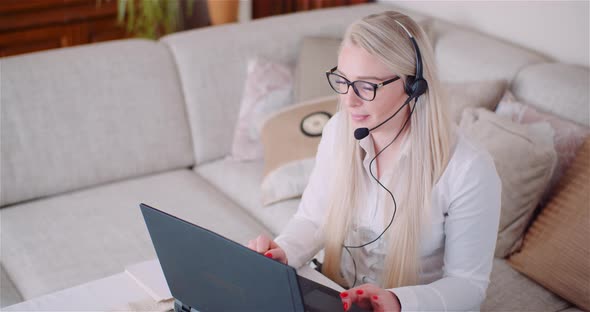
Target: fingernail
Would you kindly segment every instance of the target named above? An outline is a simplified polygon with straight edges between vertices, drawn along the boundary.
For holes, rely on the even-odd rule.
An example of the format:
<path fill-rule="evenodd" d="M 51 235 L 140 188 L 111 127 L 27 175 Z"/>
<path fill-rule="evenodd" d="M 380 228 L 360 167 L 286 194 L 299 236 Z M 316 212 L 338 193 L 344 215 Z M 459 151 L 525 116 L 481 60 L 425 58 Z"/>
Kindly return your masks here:
<path fill-rule="evenodd" d="M 345 311 L 349 310 L 348 309 L 348 304 L 346 301 L 343 305 Z"/>
<path fill-rule="evenodd" d="M 361 289 L 359 289 L 355 292 L 359 295 L 361 295 L 365 292 Z"/>
<path fill-rule="evenodd" d="M 273 257 L 272 253 L 266 253 L 265 256 L 269 258 L 272 258 Z"/>
<path fill-rule="evenodd" d="M 348 297 L 348 293 L 346 292 L 341 292 L 340 295 L 341 298 L 344 298 Z"/>
<path fill-rule="evenodd" d="M 378 300 L 379 299 L 378 296 L 377 297 L 376 295 L 372 297 L 373 299 L 374 300 Z"/>

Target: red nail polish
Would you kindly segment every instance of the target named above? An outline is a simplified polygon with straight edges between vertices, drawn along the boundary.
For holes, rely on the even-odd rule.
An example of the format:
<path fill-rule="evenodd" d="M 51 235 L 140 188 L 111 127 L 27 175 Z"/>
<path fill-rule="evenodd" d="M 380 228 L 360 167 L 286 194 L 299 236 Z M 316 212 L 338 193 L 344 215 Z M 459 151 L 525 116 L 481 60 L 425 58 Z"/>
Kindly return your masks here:
<path fill-rule="evenodd" d="M 346 301 L 343 305 L 345 311 L 349 310 L 348 309 L 348 304 Z"/>
<path fill-rule="evenodd" d="M 379 299 L 378 296 L 377 297 L 376 295 L 372 297 L 373 299 L 374 300 L 378 300 Z"/>
<path fill-rule="evenodd" d="M 265 256 L 269 258 L 272 258 L 273 257 L 272 253 L 266 253 Z"/>
<path fill-rule="evenodd" d="M 348 297 L 348 293 L 346 292 L 341 292 L 340 295 L 341 298 L 344 298 Z"/>
<path fill-rule="evenodd" d="M 365 292 L 361 289 L 359 289 L 355 292 L 359 295 L 361 295 Z"/>

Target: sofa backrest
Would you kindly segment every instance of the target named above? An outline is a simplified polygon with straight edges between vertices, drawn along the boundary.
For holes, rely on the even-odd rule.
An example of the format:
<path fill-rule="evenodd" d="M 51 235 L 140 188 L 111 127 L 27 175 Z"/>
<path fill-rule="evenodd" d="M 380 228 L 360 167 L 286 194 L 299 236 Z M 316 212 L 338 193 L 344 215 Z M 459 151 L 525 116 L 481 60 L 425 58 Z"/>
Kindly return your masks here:
<path fill-rule="evenodd" d="M 169 46 L 177 63 L 185 96 L 192 134 L 195 157 L 197 165 L 212 160 L 223 157 L 229 153 L 238 116 L 240 103 L 246 77 L 247 60 L 259 56 L 294 66 L 304 36 L 319 36 L 341 38 L 347 26 L 355 20 L 369 14 L 394 8 L 390 5 L 370 4 L 302 12 L 259 19 L 243 24 L 225 25 L 194 30 L 170 35 L 160 39 L 163 43 Z M 415 14 L 413 18 L 418 22 L 425 18 Z M 318 74 L 322 76 L 325 69 L 318 69 Z"/>
<path fill-rule="evenodd" d="M 590 72 L 588 68 L 579 66 L 559 63 L 544 63 L 527 67 L 520 71 L 512 83 L 512 91 L 518 99 L 544 110 L 586 126 L 590 127 Z"/>
<path fill-rule="evenodd" d="M 0 202 L 1 206 L 113 181 L 175 168 L 190 167 L 194 161 L 182 93 L 173 59 L 165 46 L 157 42 L 136 39 L 110 42 L 4 58 L 0 59 L 1 81 L 1 177 Z"/>
<path fill-rule="evenodd" d="M 187 107 L 197 165 L 229 155 L 246 76 L 247 60 L 259 56 L 294 66 L 303 38 L 307 36 L 342 37 L 347 26 L 355 20 L 369 14 L 393 9 L 404 12 L 419 22 L 429 17 L 397 8 L 394 4 L 376 3 L 318 10 L 259 19 L 248 23 L 221 26 L 194 30 L 164 37 L 161 41 L 169 46 L 177 64 Z M 524 94 L 526 84 L 519 80 L 528 77 L 524 69 L 551 61 L 547 57 L 514 44 L 445 22 L 437 20 L 430 25 L 429 34 L 433 35 L 434 48 L 441 80 L 448 81 L 470 81 L 503 79 L 517 87 L 515 91 L 517 98 Z M 557 112 L 560 116 L 569 118 L 589 109 L 578 101 L 573 104 L 576 108 L 565 114 Z M 567 89 L 567 83 L 563 83 L 563 89 L 559 85 L 551 91 L 556 97 Z M 580 93 L 588 94 L 587 88 L 576 90 Z M 583 99 L 584 95 L 572 95 L 573 98 Z M 318 69 L 318 75 L 323 75 L 324 69 Z M 526 95 L 525 101 L 534 95 Z"/>
<path fill-rule="evenodd" d="M 537 53 L 472 30 L 452 25 L 452 24 L 437 20 L 431 24 L 435 38 L 434 50 L 441 80 L 454 82 L 484 80 L 496 80 L 500 79 L 511 82 L 519 71 L 529 65 L 548 61 L 547 58 Z"/>

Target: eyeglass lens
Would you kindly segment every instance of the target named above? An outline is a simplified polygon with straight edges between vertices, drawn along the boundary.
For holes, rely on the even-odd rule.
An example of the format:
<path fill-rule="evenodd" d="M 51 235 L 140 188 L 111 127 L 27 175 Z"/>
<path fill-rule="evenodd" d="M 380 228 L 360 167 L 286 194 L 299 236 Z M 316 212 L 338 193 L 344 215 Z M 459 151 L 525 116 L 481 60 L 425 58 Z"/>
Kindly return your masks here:
<path fill-rule="evenodd" d="M 353 88 L 356 94 L 360 97 L 365 100 L 371 100 L 374 98 L 375 92 L 374 86 L 366 82 L 362 81 L 355 81 L 353 84 Z M 339 76 L 334 74 L 329 74 L 329 81 L 332 88 L 338 93 L 343 94 L 347 93 L 349 87 L 347 81 L 343 78 Z"/>

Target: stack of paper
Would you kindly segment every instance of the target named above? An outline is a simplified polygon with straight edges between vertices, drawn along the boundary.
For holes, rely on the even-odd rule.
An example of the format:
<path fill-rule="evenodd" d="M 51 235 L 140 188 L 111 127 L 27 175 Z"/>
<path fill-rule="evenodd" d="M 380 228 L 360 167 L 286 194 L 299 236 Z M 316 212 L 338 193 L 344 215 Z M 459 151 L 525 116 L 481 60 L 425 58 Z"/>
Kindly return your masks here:
<path fill-rule="evenodd" d="M 131 278 L 137 282 L 139 286 L 143 289 L 157 302 L 173 299 L 171 294 L 160 264 L 158 259 L 154 259 L 126 267 L 125 271 Z"/>

